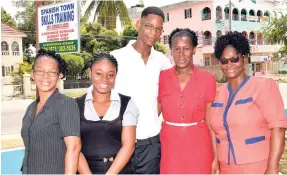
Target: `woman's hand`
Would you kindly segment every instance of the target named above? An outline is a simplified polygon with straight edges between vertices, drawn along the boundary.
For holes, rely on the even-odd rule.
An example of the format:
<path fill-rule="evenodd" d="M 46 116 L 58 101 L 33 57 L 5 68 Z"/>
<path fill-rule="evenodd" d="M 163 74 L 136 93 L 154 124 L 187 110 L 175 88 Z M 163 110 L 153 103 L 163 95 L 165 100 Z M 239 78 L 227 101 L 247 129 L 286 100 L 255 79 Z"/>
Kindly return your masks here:
<path fill-rule="evenodd" d="M 267 167 L 267 169 L 266 169 L 264 174 L 278 174 L 279 173 L 278 168 L 271 168 Z"/>
<path fill-rule="evenodd" d="M 211 174 L 220 174 L 219 162 L 216 158 L 216 160 L 213 160 L 212 165 L 212 169 Z"/>

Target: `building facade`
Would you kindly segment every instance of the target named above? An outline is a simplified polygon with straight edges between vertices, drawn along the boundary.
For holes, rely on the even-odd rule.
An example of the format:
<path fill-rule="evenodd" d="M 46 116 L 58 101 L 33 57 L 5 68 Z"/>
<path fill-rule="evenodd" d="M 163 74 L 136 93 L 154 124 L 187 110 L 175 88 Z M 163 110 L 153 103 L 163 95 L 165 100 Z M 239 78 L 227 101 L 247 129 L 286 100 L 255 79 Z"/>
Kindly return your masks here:
<path fill-rule="evenodd" d="M 225 0 L 213 0 L 211 1 L 186 1 L 161 7 L 165 14 L 164 31 L 162 35 L 162 41 L 167 47 L 169 35 L 176 27 L 181 28 L 189 28 L 194 31 L 195 31 L 198 37 L 199 43 L 194 60 L 194 64 L 205 67 L 219 64 L 213 55 L 214 49 L 214 45 L 216 38 L 230 31 L 234 31 L 241 32 L 245 37 L 249 39 L 251 45 L 252 55 L 250 59 L 253 64 L 254 68 L 258 71 L 263 68 L 261 63 L 265 60 L 272 59 L 271 54 L 277 51 L 281 47 L 280 43 L 273 45 L 264 42 L 263 35 L 261 31 L 262 27 L 266 26 L 271 18 L 278 18 L 281 16 L 286 14 L 287 8 L 282 6 L 284 4 L 276 3 L 272 0 L 231 0 L 233 1 Z M 129 13 L 134 25 L 138 19 L 139 20 L 141 12 L 137 6 L 136 13 Z M 134 12 L 131 9 L 130 12 Z"/>
<path fill-rule="evenodd" d="M 18 69 L 18 63 L 24 62 L 23 61 L 22 38 L 27 36 L 22 32 L 9 26 L 5 23 L 1 21 L 1 58 L 2 80 L 2 84 L 6 84 L 11 82 L 12 78 L 12 73 L 14 69 Z"/>

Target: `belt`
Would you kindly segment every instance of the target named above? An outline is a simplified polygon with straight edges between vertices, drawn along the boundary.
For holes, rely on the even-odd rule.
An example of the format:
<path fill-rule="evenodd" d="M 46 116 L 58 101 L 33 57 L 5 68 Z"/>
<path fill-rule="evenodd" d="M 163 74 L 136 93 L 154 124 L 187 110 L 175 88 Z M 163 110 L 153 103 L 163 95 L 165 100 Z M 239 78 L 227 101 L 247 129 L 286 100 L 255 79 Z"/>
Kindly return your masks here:
<path fill-rule="evenodd" d="M 206 120 L 202 120 L 198 122 L 186 123 L 176 123 L 165 121 L 164 122 L 169 125 L 176 126 L 180 126 L 184 127 L 188 126 L 192 126 L 196 125 L 205 121 Z"/>
<path fill-rule="evenodd" d="M 88 160 L 95 161 L 100 161 L 105 162 L 103 163 L 110 161 L 108 162 L 113 162 L 114 161 L 114 157 L 106 158 L 101 158 L 93 156 L 86 156 L 87 161 Z"/>
<path fill-rule="evenodd" d="M 136 141 L 136 145 L 140 146 L 141 145 L 146 145 L 158 143 L 160 142 L 159 133 L 158 135 L 145 139 L 137 139 Z"/>

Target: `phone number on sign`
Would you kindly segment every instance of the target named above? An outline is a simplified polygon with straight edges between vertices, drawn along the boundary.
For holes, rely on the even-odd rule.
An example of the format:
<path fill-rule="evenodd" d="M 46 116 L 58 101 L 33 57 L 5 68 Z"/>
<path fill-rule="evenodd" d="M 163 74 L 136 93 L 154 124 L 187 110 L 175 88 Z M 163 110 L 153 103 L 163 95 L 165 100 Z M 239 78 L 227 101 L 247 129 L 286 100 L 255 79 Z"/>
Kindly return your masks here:
<path fill-rule="evenodd" d="M 58 52 L 65 52 L 76 51 L 76 45 L 64 45 L 62 46 L 44 46 L 43 48 L 47 50 L 52 50 Z"/>
<path fill-rule="evenodd" d="M 63 45 L 65 46 L 58 46 L 59 52 L 64 52 L 75 51 L 76 49 L 76 45 L 65 45 L 67 46 Z"/>

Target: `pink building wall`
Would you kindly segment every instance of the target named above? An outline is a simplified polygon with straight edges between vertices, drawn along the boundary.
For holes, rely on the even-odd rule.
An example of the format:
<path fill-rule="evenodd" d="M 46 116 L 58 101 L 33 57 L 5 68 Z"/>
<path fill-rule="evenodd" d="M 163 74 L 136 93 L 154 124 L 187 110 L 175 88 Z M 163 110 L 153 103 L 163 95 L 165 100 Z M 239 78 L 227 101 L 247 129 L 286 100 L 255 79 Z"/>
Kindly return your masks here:
<path fill-rule="evenodd" d="M 205 66 L 205 58 L 210 58 L 210 65 L 218 64 L 218 61 L 214 59 L 214 57 L 212 54 L 214 50 L 213 48 L 216 37 L 216 33 L 219 29 L 223 35 L 229 29 L 229 25 L 228 20 L 225 20 L 224 15 L 224 8 L 228 6 L 229 0 L 212 0 L 208 1 L 186 1 L 165 6 L 161 7 L 165 14 L 169 13 L 169 21 L 164 22 L 164 31 L 161 37 L 164 43 L 164 38 L 167 39 L 171 32 L 176 28 L 188 28 L 194 31 L 198 34 L 199 45 L 198 45 L 196 53 L 194 57 L 194 64 L 201 66 Z M 233 6 L 231 12 L 234 8 L 238 9 L 240 14 L 241 9 L 245 9 L 248 11 L 252 8 L 256 13 L 258 9 L 263 11 L 267 10 L 271 13 L 274 9 L 274 5 L 270 0 L 264 1 L 258 1 L 254 3 L 250 0 L 243 0 L 240 2 L 233 2 Z M 240 21 L 232 21 L 232 30 L 240 32 L 245 31 L 259 31 L 261 27 L 262 27 L 260 23 L 248 22 L 238 20 Z M 205 7 L 208 7 L 211 11 L 211 19 L 207 20 L 202 20 L 202 12 Z M 222 15 L 223 19 L 220 23 L 216 22 L 216 7 L 219 6 L 222 8 Z M 203 35 L 205 31 L 209 31 L 211 34 L 212 42 L 207 44 L 204 36 Z M 192 9 L 192 17 L 185 19 L 185 10 L 190 8 Z M 139 12 L 131 18 L 133 24 L 140 19 L 140 12 Z M 166 48 L 169 50 L 169 47 L 166 41 Z M 256 54 L 257 51 L 253 50 L 253 54 Z M 170 56 L 170 50 L 168 52 L 167 56 Z"/>
<path fill-rule="evenodd" d="M 212 32 L 213 25 L 214 23 L 212 19 L 203 21 L 201 19 L 201 11 L 206 7 L 210 7 L 208 8 L 213 9 L 213 3 L 210 1 L 206 1 L 208 2 L 203 2 L 191 4 L 187 6 L 183 4 L 182 6 L 175 9 L 175 8 L 165 9 L 163 8 L 164 14 L 169 13 L 169 21 L 165 22 L 164 25 L 164 33 L 161 35 L 169 35 L 172 31 L 173 30 L 178 27 L 181 28 L 190 28 L 191 30 L 200 32 L 203 31 L 210 31 Z M 190 7 L 192 10 L 192 17 L 190 18 L 185 19 L 184 12 L 185 9 L 189 9 Z M 215 13 L 212 10 L 211 13 Z"/>

